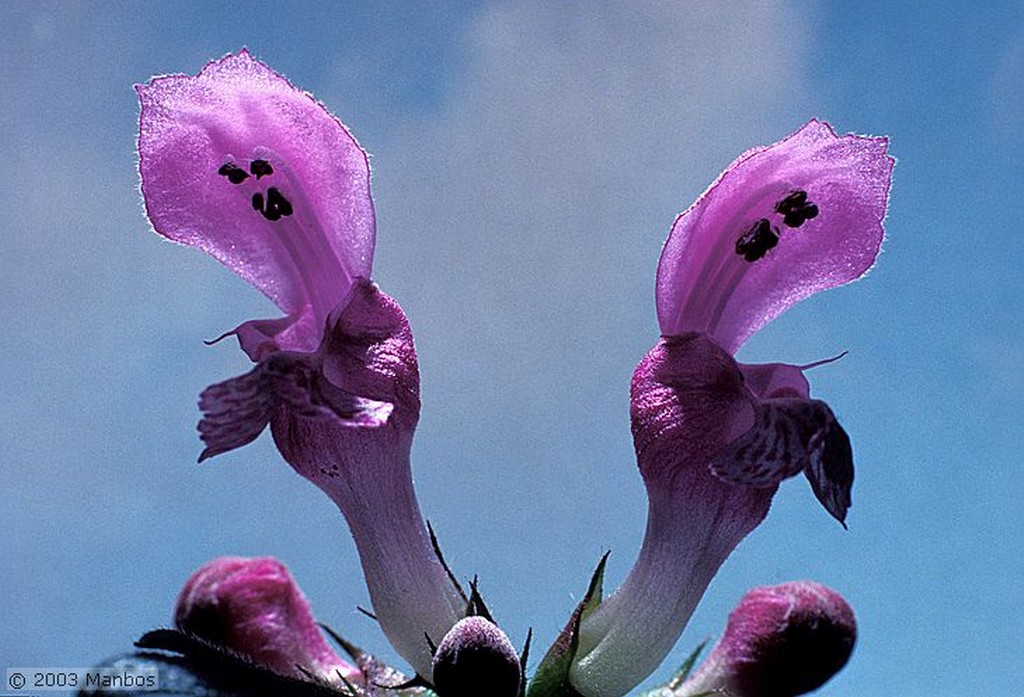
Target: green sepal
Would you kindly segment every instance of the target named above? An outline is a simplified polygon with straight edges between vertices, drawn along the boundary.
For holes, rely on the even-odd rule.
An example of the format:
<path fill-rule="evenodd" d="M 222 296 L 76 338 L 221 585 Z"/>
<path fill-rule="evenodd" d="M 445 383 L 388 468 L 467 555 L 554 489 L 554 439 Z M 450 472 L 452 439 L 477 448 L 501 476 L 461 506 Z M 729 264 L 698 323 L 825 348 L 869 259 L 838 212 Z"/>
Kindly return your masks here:
<path fill-rule="evenodd" d="M 637 697 L 668 697 L 675 694 L 676 690 L 688 679 L 694 668 L 700 655 L 709 643 L 708 638 L 702 642 L 689 654 L 675 674 L 666 684 L 643 693 Z M 691 697 L 702 697 L 715 694 L 714 690 L 690 696 Z"/>
<path fill-rule="evenodd" d="M 579 631 L 582 621 L 597 608 L 602 599 L 604 571 L 609 553 L 605 552 L 591 577 L 586 595 L 575 609 L 567 623 L 540 663 L 526 690 L 526 697 L 583 697 L 572 685 L 569 678 L 570 670 L 579 648 Z"/>
<path fill-rule="evenodd" d="M 470 584 L 471 592 L 467 604 L 467 608 L 465 612 L 465 617 L 478 616 L 482 617 L 493 624 L 497 625 L 479 590 L 478 578 L 474 576 Z"/>
<path fill-rule="evenodd" d="M 364 650 L 348 641 L 326 624 L 318 623 L 321 629 L 351 657 L 366 679 L 363 687 L 355 692 L 356 697 L 375 697 L 384 695 L 406 697 L 434 697 L 435 693 L 429 689 L 430 685 L 418 675 L 410 679 L 400 672 Z"/>
<path fill-rule="evenodd" d="M 705 638 L 687 657 L 680 668 L 667 684 L 670 689 L 674 690 L 680 686 L 690 675 L 700 655 L 706 647 L 710 640 Z"/>

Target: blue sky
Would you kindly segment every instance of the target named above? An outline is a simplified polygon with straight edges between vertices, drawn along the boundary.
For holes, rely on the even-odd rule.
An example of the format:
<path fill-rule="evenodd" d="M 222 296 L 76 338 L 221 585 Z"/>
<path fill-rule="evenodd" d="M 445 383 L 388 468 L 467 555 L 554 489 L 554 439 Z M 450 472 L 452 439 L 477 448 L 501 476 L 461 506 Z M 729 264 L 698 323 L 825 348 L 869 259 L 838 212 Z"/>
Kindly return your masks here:
<path fill-rule="evenodd" d="M 748 587 L 806 577 L 840 589 L 857 611 L 861 635 L 852 662 L 821 694 L 965 695 L 1014 693 L 1024 682 L 1024 514 L 1022 485 L 1024 358 L 1021 222 L 1024 218 L 1024 5 L 990 2 L 984 12 L 956 3 L 596 3 L 574 6 L 529 1 L 402 5 L 13 2 L 0 25 L 0 130 L 5 160 L 0 177 L 6 248 L 0 259 L 0 306 L 7 329 L 0 374 L 7 395 L 0 405 L 0 665 L 83 666 L 128 648 L 141 631 L 167 623 L 178 588 L 194 567 L 219 554 L 276 555 L 291 567 L 321 619 L 375 652 L 394 657 L 378 629 L 353 609 L 368 602 L 353 545 L 331 502 L 283 464 L 268 439 L 197 467 L 196 398 L 203 386 L 244 370 L 245 356 L 227 342 L 209 349 L 202 342 L 249 318 L 275 315 L 269 303 L 203 254 L 162 242 L 142 218 L 134 161 L 137 106 L 131 85 L 163 72 L 197 72 L 206 61 L 243 46 L 329 105 L 372 155 L 378 226 L 375 280 L 405 308 L 415 330 L 423 380 L 423 413 L 413 456 L 420 501 L 459 576 L 478 574 L 493 611 L 517 644 L 531 625 L 544 649 L 570 613 L 601 553 L 610 548 L 608 588 L 627 574 L 644 528 L 645 501 L 629 438 L 627 380 L 657 336 L 652 287 L 658 254 L 672 221 L 740 151 L 779 140 L 815 115 L 844 131 L 889 135 L 897 162 L 883 256 L 865 281 L 807 300 L 755 336 L 741 352 L 743 360 L 805 363 L 849 349 L 844 360 L 812 373 L 812 391 L 833 406 L 853 440 L 858 469 L 848 533 L 827 517 L 801 478 L 783 484 L 768 519 L 727 561 L 660 674 L 666 675 L 697 642 L 720 633 L 728 611 Z"/>

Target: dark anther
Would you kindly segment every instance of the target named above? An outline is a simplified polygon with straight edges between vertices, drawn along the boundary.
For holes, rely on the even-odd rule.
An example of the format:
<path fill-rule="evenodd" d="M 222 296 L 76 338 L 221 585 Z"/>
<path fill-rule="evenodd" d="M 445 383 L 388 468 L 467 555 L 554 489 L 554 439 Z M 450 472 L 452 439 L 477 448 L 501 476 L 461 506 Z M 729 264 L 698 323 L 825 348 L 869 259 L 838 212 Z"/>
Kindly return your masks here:
<path fill-rule="evenodd" d="M 266 208 L 263 212 L 264 216 L 269 220 L 273 221 L 278 219 L 283 216 L 290 216 L 293 212 L 292 204 L 281 194 L 277 188 L 271 186 L 267 193 L 267 203 Z"/>
<path fill-rule="evenodd" d="M 293 208 L 291 204 L 280 192 L 276 187 L 269 188 L 265 200 L 262 193 L 256 192 L 252 197 L 252 207 L 259 212 L 269 221 L 276 221 L 285 216 L 290 216 L 293 212 Z"/>
<path fill-rule="evenodd" d="M 799 227 L 807 220 L 815 218 L 819 212 L 817 205 L 807 201 L 807 192 L 800 190 L 793 192 L 778 202 L 775 207 L 775 211 L 784 217 L 783 221 L 786 226 L 795 228 Z"/>
<path fill-rule="evenodd" d="M 259 179 L 265 176 L 273 174 L 274 171 L 270 163 L 262 159 L 257 159 L 252 161 L 250 168 L 251 173 Z"/>
<path fill-rule="evenodd" d="M 754 262 L 764 257 L 767 252 L 778 244 L 779 238 L 778 230 L 772 227 L 768 219 L 762 218 L 753 224 L 736 242 L 735 248 L 736 254 L 741 255 L 749 262 Z"/>
<path fill-rule="evenodd" d="M 240 184 L 247 179 L 249 175 L 242 169 L 236 165 L 229 162 L 221 166 L 218 170 L 218 174 L 226 177 L 233 184 Z"/>
<path fill-rule="evenodd" d="M 776 204 L 775 210 L 781 214 L 785 214 L 790 210 L 795 210 L 803 207 L 807 201 L 807 196 L 806 191 L 798 190 L 791 193 Z"/>

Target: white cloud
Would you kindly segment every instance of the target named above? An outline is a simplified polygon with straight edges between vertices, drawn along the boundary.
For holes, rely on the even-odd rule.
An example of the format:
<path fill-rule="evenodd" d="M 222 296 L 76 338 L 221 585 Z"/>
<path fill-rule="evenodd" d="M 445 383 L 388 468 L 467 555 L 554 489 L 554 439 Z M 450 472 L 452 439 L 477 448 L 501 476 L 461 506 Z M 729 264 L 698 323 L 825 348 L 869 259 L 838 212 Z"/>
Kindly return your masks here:
<path fill-rule="evenodd" d="M 802 124 L 804 31 L 796 11 L 778 3 L 633 3 L 596 10 L 539 2 L 497 4 L 481 13 L 469 32 L 471 67 L 440 114 L 406 126 L 375 159 L 375 189 L 380 215 L 377 277 L 407 305 L 426 357 L 434 350 L 451 357 L 464 346 L 479 347 L 492 375 L 544 362 L 521 378 L 556 395 L 565 386 L 546 373 L 560 369 L 577 375 L 579 357 L 598 353 L 587 369 L 603 370 L 604 340 L 619 341 L 626 328 L 653 337 L 653 276 L 658 252 L 672 220 L 730 160 L 746 148 L 776 139 Z M 500 383 L 479 388 L 489 394 Z"/>
<path fill-rule="evenodd" d="M 402 125 L 384 149 L 373 148 L 379 221 L 375 276 L 404 306 L 415 328 L 424 383 L 424 413 L 417 445 L 417 477 L 428 514 L 450 530 L 477 530 L 485 543 L 457 539 L 452 556 L 503 581 L 489 587 L 498 606 L 514 607 L 521 597 L 556 599 L 555 607 L 540 605 L 531 614 L 543 642 L 562 621 L 564 591 L 581 587 L 601 550 L 614 546 L 613 578 L 626 569 L 642 531 L 643 497 L 633 458 L 628 422 L 628 384 L 632 368 L 656 337 L 653 288 L 658 253 L 673 219 L 742 150 L 783 137 L 808 119 L 804 89 L 808 29 L 798 12 L 784 3 L 641 3 L 568 6 L 540 1 L 489 6 L 468 28 L 469 66 L 440 112 Z M 515 539 L 525 531 L 545 537 L 527 551 Z M 563 565 L 537 574 L 531 563 L 548 568 L 556 555 Z"/>
<path fill-rule="evenodd" d="M 1024 34 L 1019 34 L 1004 50 L 990 77 L 989 88 L 989 101 L 990 121 L 995 134 L 1002 140 L 1016 144 L 1024 142 L 1024 69 Z"/>

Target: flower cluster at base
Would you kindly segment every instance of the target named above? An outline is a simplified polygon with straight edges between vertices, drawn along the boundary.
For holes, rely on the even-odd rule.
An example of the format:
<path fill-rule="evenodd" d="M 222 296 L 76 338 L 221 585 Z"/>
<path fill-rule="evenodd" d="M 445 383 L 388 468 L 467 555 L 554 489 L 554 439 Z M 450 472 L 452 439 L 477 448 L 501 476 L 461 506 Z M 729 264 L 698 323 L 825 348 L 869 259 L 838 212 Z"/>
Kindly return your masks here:
<path fill-rule="evenodd" d="M 337 504 L 355 541 L 375 617 L 388 641 L 415 672 L 409 679 L 329 631 L 354 662 L 341 659 L 322 638 L 306 601 L 283 565 L 271 559 L 218 558 L 195 573 L 183 589 L 175 614 L 177 629 L 147 633 L 137 646 L 164 651 L 210 685 L 229 674 L 237 679 L 215 694 L 435 694 L 441 697 L 620 697 L 646 678 L 669 652 L 718 568 L 740 541 L 764 519 L 780 481 L 803 472 L 824 508 L 845 526 L 853 477 L 851 442 L 828 405 L 811 397 L 804 366 L 739 364 L 734 353 L 754 332 L 801 298 L 860 278 L 874 262 L 881 244 L 892 162 L 885 139 L 838 135 L 826 124 L 814 120 L 780 143 L 743 154 L 675 224 L 662 253 L 657 275 L 657 308 L 662 337 L 641 361 L 632 377 L 630 410 L 637 461 L 649 498 L 646 535 L 634 567 L 620 589 L 603 599 L 603 559 L 584 599 L 528 683 L 525 670 L 529 639 L 521 657 L 486 609 L 475 584 L 465 593 L 422 517 L 413 486 L 410 453 L 420 411 L 418 363 L 410 325 L 401 307 L 371 280 L 376 227 L 367 155 L 343 125 L 320 104 L 245 51 L 211 62 L 196 76 L 170 75 L 140 86 L 139 166 L 146 211 L 157 234 L 204 250 L 270 298 L 285 316 L 245 322 L 230 333 L 254 364 L 250 371 L 208 387 L 200 396 L 202 461 L 248 444 L 268 428 L 284 460 Z M 846 661 L 835 652 L 792 664 L 788 650 L 807 638 L 802 625 L 742 620 L 755 605 L 766 619 L 776 604 L 744 599 L 707 664 L 687 684 L 757 696 L 820 684 Z M 825 594 L 832 610 L 848 606 L 823 587 L 796 584 L 779 591 L 797 606 Z M 797 666 L 793 684 L 758 692 L 751 685 L 771 686 L 776 665 Z"/>
<path fill-rule="evenodd" d="M 468 697 L 484 692 L 495 697 L 521 697 L 525 680 L 524 667 L 514 647 L 493 621 L 475 589 L 468 613 L 474 613 L 456 623 L 436 647 L 433 658 L 433 682 L 419 676 L 410 679 L 339 636 L 336 632 L 315 622 L 309 605 L 284 565 L 273 558 L 250 559 L 226 557 L 212 560 L 194 573 L 184 585 L 174 612 L 176 630 L 158 630 L 145 635 L 137 646 L 177 661 L 177 667 L 192 676 L 201 687 L 186 692 L 208 694 L 293 694 L 304 697 L 372 697 L 386 694 L 411 696 Z M 321 635 L 321 625 L 350 657 L 354 664 L 338 656 Z M 252 684 L 262 681 L 263 687 L 253 690 Z M 166 666 L 154 666 L 166 673 Z"/>

